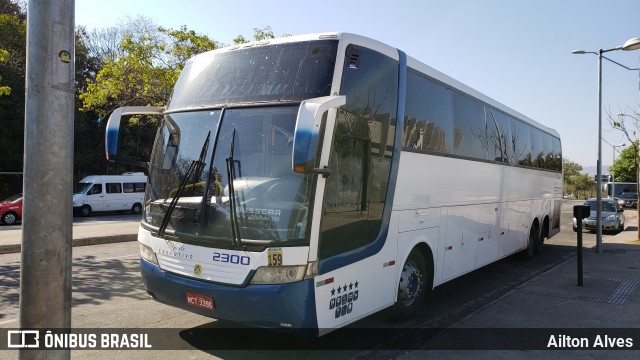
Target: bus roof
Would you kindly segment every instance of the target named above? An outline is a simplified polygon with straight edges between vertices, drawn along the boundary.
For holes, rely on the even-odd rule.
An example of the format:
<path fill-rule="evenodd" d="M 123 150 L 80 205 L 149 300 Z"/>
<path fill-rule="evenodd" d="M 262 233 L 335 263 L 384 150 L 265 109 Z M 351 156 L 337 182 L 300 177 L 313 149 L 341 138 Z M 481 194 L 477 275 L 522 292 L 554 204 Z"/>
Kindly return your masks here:
<path fill-rule="evenodd" d="M 402 50 L 376 40 L 363 36 L 351 33 L 341 32 L 327 32 L 283 37 L 279 38 L 262 40 L 236 45 L 232 45 L 200 54 L 193 57 L 188 62 L 208 61 L 209 58 L 219 53 L 231 52 L 236 50 L 268 45 L 321 40 L 339 40 L 344 43 L 341 48 L 346 47 L 346 44 L 354 44 L 370 48 L 397 60 L 399 59 L 398 50 Z M 464 93 L 498 109 L 510 115 L 528 123 L 558 138 L 561 138 L 557 131 L 538 122 L 449 76 L 435 69 L 408 55 L 407 56 L 407 63 L 408 67 L 447 85 L 449 87 Z"/>

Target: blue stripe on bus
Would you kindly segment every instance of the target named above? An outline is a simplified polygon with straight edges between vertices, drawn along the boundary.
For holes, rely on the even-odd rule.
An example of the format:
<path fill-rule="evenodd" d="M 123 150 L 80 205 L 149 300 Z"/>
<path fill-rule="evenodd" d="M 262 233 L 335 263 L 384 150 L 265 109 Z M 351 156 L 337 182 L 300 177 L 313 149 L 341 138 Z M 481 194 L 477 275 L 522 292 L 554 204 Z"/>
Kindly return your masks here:
<path fill-rule="evenodd" d="M 396 113 L 396 122 L 391 165 L 387 191 L 383 212 L 380 231 L 376 240 L 367 246 L 349 251 L 318 262 L 318 274 L 324 274 L 347 265 L 351 264 L 376 254 L 381 250 L 385 243 L 389 232 L 389 225 L 396 186 L 404 127 L 404 114 L 406 98 L 407 78 L 407 63 L 406 54 L 402 51 L 398 49 L 399 59 L 398 88 L 398 101 Z"/>
<path fill-rule="evenodd" d="M 313 279 L 288 284 L 268 285 L 251 285 L 244 287 L 234 287 L 206 282 L 177 275 L 164 271 L 158 266 L 141 259 L 140 264 L 141 272 L 145 288 L 158 301 L 205 316 L 211 317 L 263 328 L 280 328 L 282 324 L 292 324 L 294 329 L 316 329 L 317 325 Z M 186 292 L 211 297 L 216 308 L 212 311 L 187 304 L 186 297 Z"/>
<path fill-rule="evenodd" d="M 113 157 L 117 155 L 118 142 L 119 130 L 118 128 L 107 128 L 106 133 L 106 143 L 107 155 Z"/>

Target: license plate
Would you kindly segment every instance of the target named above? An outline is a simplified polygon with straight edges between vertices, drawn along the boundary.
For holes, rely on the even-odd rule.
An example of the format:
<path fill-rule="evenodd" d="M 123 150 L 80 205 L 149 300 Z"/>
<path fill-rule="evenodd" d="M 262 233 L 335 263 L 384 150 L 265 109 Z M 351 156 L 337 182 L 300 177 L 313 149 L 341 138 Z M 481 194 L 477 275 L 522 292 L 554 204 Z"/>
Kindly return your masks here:
<path fill-rule="evenodd" d="M 207 296 L 186 292 L 186 301 L 188 305 L 189 305 L 206 309 L 213 311 L 215 306 L 214 307 L 214 302 L 212 298 Z"/>

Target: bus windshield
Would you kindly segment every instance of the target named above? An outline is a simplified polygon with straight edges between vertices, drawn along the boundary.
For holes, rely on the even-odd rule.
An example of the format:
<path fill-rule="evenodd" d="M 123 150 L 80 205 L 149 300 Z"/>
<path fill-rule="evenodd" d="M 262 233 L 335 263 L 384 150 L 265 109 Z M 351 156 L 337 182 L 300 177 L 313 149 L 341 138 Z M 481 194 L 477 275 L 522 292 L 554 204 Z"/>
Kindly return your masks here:
<path fill-rule="evenodd" d="M 310 41 L 277 45 L 264 45 L 221 52 L 216 52 L 201 54 L 197 61 L 191 61 L 187 63 L 178 80 L 168 110 L 222 106 L 230 104 L 280 102 L 295 102 L 328 95 L 331 87 L 337 52 L 337 41 L 329 40 Z"/>
<path fill-rule="evenodd" d="M 219 242 L 232 243 L 231 226 L 237 225 L 243 245 L 251 244 L 260 245 L 274 244 L 281 245 L 307 243 L 307 219 L 312 182 L 312 176 L 299 174 L 292 171 L 292 143 L 298 106 L 266 107 L 197 111 L 166 114 L 155 143 L 150 166 L 150 185 L 147 190 L 147 204 L 142 222 L 158 229 L 173 199 L 176 203 L 166 226 L 167 234 L 179 237 L 187 243 L 190 238 L 202 243 L 219 246 Z M 237 224 L 231 224 L 230 197 L 234 193 Z M 234 171 L 233 192 L 229 186 L 229 170 L 232 165 Z M 228 164 L 231 157 L 233 164 Z"/>

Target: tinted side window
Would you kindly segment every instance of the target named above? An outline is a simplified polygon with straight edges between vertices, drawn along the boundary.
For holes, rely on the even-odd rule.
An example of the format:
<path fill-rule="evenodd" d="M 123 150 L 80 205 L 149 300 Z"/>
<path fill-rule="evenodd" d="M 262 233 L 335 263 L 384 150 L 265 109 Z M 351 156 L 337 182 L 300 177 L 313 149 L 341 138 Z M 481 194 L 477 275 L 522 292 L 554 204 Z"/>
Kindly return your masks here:
<path fill-rule="evenodd" d="M 488 159 L 489 141 L 484 114 L 484 106 L 479 102 L 457 92 L 453 92 L 454 119 L 453 138 L 454 154 L 473 158 L 484 159 Z"/>
<path fill-rule="evenodd" d="M 331 175 L 327 179 L 324 198 L 319 254 L 320 258 L 325 258 L 352 250 L 369 244 L 377 238 L 380 228 L 390 170 L 397 99 L 398 65 L 396 61 L 376 52 L 351 45 L 347 50 L 341 93 L 347 96 L 347 104 L 338 111 L 335 131 L 330 158 Z"/>
<path fill-rule="evenodd" d="M 503 113 L 487 106 L 487 131 L 489 135 L 489 159 L 501 162 L 512 162 L 513 154 L 509 145 L 509 141 L 511 138 L 511 131 L 509 117 Z"/>
<path fill-rule="evenodd" d="M 132 183 L 123 183 L 123 192 L 126 193 L 130 193 L 134 192 L 134 184 Z"/>
<path fill-rule="evenodd" d="M 552 137 L 552 141 L 554 156 L 554 163 L 553 170 L 560 171 L 562 171 L 562 155 L 561 144 L 560 139 L 554 137 L 553 139 Z"/>
<path fill-rule="evenodd" d="M 531 149 L 532 163 L 531 165 L 534 167 L 540 167 L 540 168 L 544 167 L 544 153 L 542 136 L 542 132 L 535 128 L 530 128 Z"/>
<path fill-rule="evenodd" d="M 407 81 L 407 94 L 405 110 L 405 119 L 403 143 L 404 148 L 439 152 L 444 153 L 450 153 L 453 141 L 451 92 L 443 86 L 409 71 Z"/>
<path fill-rule="evenodd" d="M 122 185 L 119 183 L 107 183 L 106 186 L 107 193 L 121 193 L 122 191 Z"/>
<path fill-rule="evenodd" d="M 546 169 L 553 169 L 554 165 L 554 157 L 555 159 L 552 142 L 552 137 L 546 133 L 542 133 L 543 144 L 544 166 L 540 166 Z"/>
<path fill-rule="evenodd" d="M 513 160 L 513 164 L 524 166 L 532 166 L 531 150 L 530 127 L 529 125 L 513 118 L 511 118 L 511 138 L 510 143 L 512 151 Z"/>

